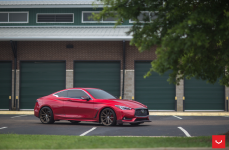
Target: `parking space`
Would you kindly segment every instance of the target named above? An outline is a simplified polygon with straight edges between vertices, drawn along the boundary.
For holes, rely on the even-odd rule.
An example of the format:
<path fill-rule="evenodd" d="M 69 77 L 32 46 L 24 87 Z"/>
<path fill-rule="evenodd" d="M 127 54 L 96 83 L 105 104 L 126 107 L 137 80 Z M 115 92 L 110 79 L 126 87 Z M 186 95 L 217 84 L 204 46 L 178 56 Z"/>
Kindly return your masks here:
<path fill-rule="evenodd" d="M 187 125 L 181 126 L 187 131 L 188 131 L 191 136 L 207 136 L 216 135 L 223 134 L 229 131 L 229 126 L 228 124 L 226 125 L 208 125 L 192 126 Z"/>
<path fill-rule="evenodd" d="M 57 121 L 53 124 L 42 124 L 39 119 L 32 115 L 0 115 L 0 134 L 6 133 L 25 134 L 36 134 L 59 135 L 70 135 L 93 136 L 187 136 L 186 132 L 192 136 L 208 136 L 226 133 L 229 129 L 229 117 L 221 116 L 158 116 L 150 116 L 150 120 L 152 120 L 152 122 L 142 124 L 138 126 L 132 126 L 128 124 L 125 124 L 121 126 L 113 126 L 109 127 L 103 126 L 99 123 L 87 122 L 82 122 L 78 124 L 72 124 L 68 121 Z"/>
<path fill-rule="evenodd" d="M 147 124 L 142 124 L 144 125 L 136 126 L 132 126 L 128 125 L 109 127 L 102 127 L 98 128 L 94 131 L 88 134 L 88 135 L 95 136 L 186 136 L 175 127 L 177 126 L 168 126 L 170 127 L 164 126 L 158 126 Z"/>

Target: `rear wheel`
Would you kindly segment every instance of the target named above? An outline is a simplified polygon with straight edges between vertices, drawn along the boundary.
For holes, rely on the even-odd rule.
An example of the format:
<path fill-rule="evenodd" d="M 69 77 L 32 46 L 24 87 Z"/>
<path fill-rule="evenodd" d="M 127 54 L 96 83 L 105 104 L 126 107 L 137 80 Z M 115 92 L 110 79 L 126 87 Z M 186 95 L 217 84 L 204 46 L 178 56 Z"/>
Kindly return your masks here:
<path fill-rule="evenodd" d="M 51 109 L 52 108 L 47 107 L 43 107 L 40 111 L 40 121 L 44 124 L 51 124 L 55 122 L 54 120 L 53 113 Z"/>
<path fill-rule="evenodd" d="M 106 126 L 112 126 L 116 124 L 116 116 L 115 112 L 111 109 L 110 108 L 107 108 L 103 109 L 100 115 L 100 119 L 102 124 Z"/>

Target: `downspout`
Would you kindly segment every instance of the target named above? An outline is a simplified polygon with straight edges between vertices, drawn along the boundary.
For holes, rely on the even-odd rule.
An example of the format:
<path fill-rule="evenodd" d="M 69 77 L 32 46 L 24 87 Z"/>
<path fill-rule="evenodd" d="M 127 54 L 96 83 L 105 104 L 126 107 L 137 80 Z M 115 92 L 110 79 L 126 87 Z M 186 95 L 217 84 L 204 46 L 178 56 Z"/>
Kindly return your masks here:
<path fill-rule="evenodd" d="M 123 77 L 122 90 L 122 99 L 124 99 L 124 89 L 125 75 L 125 41 L 123 41 Z"/>
<path fill-rule="evenodd" d="M 12 49 L 14 56 L 14 107 L 16 107 L 16 77 L 17 63 L 17 44 L 16 40 L 15 42 L 11 40 L 10 42 L 11 44 Z M 12 108 L 12 105 L 11 106 Z"/>

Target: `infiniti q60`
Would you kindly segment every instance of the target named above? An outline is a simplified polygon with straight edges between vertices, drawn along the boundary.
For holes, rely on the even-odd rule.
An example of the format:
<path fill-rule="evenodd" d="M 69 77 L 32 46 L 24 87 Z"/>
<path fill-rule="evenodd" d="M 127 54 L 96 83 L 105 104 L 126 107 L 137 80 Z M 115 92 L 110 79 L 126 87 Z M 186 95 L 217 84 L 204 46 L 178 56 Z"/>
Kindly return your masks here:
<path fill-rule="evenodd" d="M 128 123 L 132 125 L 138 125 L 145 122 L 151 122 L 149 119 L 149 113 L 147 107 L 143 104 L 139 102 L 131 100 L 122 100 L 118 99 L 107 92 L 103 90 L 95 88 L 71 88 L 56 92 L 47 96 L 42 97 L 36 100 L 36 103 L 34 109 L 34 115 L 39 118 L 42 123 L 46 124 L 50 124 L 60 120 L 67 120 L 71 122 L 76 124 L 82 121 L 86 121 L 95 122 L 101 123 L 106 126 L 118 125 L 122 125 L 124 123 Z"/>

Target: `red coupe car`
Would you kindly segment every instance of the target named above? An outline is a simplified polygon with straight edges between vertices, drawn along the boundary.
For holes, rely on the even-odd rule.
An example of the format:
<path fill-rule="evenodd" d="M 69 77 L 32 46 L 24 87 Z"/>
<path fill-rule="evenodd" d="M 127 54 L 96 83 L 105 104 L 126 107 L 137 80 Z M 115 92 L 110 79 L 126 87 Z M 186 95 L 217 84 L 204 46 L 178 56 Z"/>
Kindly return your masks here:
<path fill-rule="evenodd" d="M 81 121 L 99 122 L 106 126 L 116 125 L 117 124 L 121 125 L 124 123 L 129 123 L 132 125 L 138 125 L 145 122 L 151 122 L 149 119 L 149 114 L 148 110 L 146 106 L 136 101 L 128 100 L 121 100 L 116 98 L 103 90 L 94 88 L 71 88 L 56 92 L 50 95 L 42 97 L 36 100 L 36 103 L 34 109 L 34 115 L 39 118 L 42 123 L 46 124 L 50 124 L 60 120 L 67 120 L 73 123 L 78 123 Z"/>

